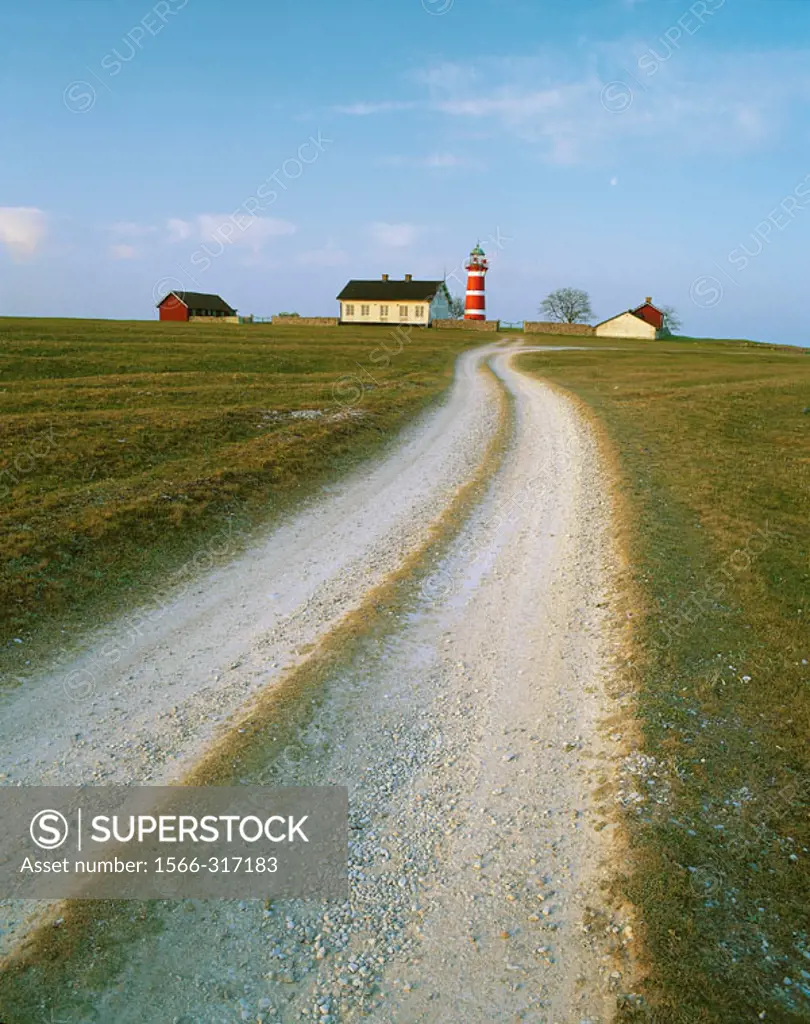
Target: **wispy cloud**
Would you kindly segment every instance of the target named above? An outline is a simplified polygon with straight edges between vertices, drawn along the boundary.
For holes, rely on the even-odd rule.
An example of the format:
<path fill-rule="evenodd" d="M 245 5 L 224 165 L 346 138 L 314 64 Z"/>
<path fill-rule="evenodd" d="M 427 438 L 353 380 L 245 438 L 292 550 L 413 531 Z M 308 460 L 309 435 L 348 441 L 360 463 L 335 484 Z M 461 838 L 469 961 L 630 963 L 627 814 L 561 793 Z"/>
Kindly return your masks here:
<path fill-rule="evenodd" d="M 205 243 L 212 242 L 219 244 L 241 245 L 257 253 L 269 239 L 294 234 L 297 226 L 289 221 L 277 218 L 253 216 L 244 213 L 230 214 L 213 214 L 207 213 L 197 215 L 190 220 L 172 218 L 167 221 L 167 240 L 171 243 L 186 241 Z"/>
<path fill-rule="evenodd" d="M 34 207 L 0 207 L 0 244 L 4 245 L 15 262 L 21 262 L 34 256 L 40 247 L 47 233 L 47 215 L 41 210 Z"/>
<path fill-rule="evenodd" d="M 323 246 L 302 252 L 297 258 L 298 264 L 305 267 L 337 267 L 345 265 L 349 262 L 349 254 L 335 243 L 333 239 L 329 239 Z"/>
<path fill-rule="evenodd" d="M 179 218 L 171 218 L 167 221 L 168 241 L 172 243 L 182 241 L 191 238 L 194 227 L 193 223 Z"/>
<path fill-rule="evenodd" d="M 744 153 L 775 141 L 810 108 L 810 54 L 798 50 L 728 55 L 700 48 L 690 34 L 682 33 L 674 43 L 673 36 L 596 44 L 579 61 L 550 52 L 539 57 L 495 58 L 462 63 L 441 62 L 409 74 L 410 81 L 423 95 L 411 104 L 453 122 L 482 139 L 509 136 L 534 146 L 543 160 L 563 164 L 589 161 L 634 149 L 669 154 Z M 401 103 L 356 104 L 357 113 L 399 108 Z M 393 157 L 385 161 L 407 163 L 408 157 Z M 613 90 L 605 100 L 604 89 L 612 86 Z"/>
<path fill-rule="evenodd" d="M 338 113 L 351 116 L 367 116 L 371 115 L 411 109 L 417 106 L 417 102 L 407 101 L 380 101 L 366 102 L 362 101 L 346 105 L 339 105 L 332 108 Z"/>
<path fill-rule="evenodd" d="M 420 226 L 412 223 L 403 222 L 399 223 L 376 222 L 370 225 L 370 233 L 373 239 L 381 246 L 391 248 L 404 248 L 413 244 L 425 230 Z"/>
<path fill-rule="evenodd" d="M 504 89 L 497 97 L 464 98 L 452 99 L 436 103 L 434 109 L 448 114 L 465 117 L 499 117 L 509 122 L 518 122 L 553 111 L 562 109 L 565 104 L 566 97 L 563 89 L 555 88 L 546 90 L 523 92 L 511 89 Z"/>
<path fill-rule="evenodd" d="M 121 237 L 140 238 L 155 234 L 158 230 L 157 226 L 128 221 L 120 221 L 112 223 L 108 226 L 108 230 L 112 233 Z"/>
<path fill-rule="evenodd" d="M 442 152 L 437 152 L 421 156 L 393 155 L 379 158 L 377 162 L 378 166 L 402 166 L 419 168 L 438 169 L 452 168 L 462 166 L 466 163 L 465 159 L 452 153 Z"/>
<path fill-rule="evenodd" d="M 109 251 L 112 259 L 117 260 L 132 260 L 138 258 L 138 251 L 134 246 L 127 244 L 116 244 L 111 246 Z"/>

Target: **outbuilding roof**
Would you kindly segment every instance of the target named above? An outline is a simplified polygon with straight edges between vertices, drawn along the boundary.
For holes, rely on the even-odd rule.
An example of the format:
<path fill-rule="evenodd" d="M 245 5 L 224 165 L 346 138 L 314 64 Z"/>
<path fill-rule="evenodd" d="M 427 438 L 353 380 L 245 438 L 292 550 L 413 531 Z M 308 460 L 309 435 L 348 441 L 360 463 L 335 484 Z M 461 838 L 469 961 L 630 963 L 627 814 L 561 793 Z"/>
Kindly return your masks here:
<path fill-rule="evenodd" d="M 664 312 L 653 304 L 651 297 L 647 297 L 643 303 L 636 307 L 621 312 L 595 325 L 597 327 L 609 322 L 628 313 L 648 323 L 652 323 L 653 326 L 660 326 L 647 319 L 642 313 L 641 310 L 651 309 L 658 313 L 663 322 Z"/>
<path fill-rule="evenodd" d="M 627 309 L 594 325 L 594 329 L 621 317 L 627 315 L 631 315 L 642 321 L 654 327 L 655 325 L 651 323 L 633 309 Z"/>
<path fill-rule="evenodd" d="M 431 301 L 441 289 L 446 287 L 444 280 L 432 281 L 373 279 L 375 280 L 350 280 L 337 297 L 338 300 L 383 302 L 412 301 Z"/>
<path fill-rule="evenodd" d="M 229 306 L 219 295 L 184 291 L 171 291 L 156 305 L 160 307 L 172 294 L 190 309 L 210 310 L 216 312 L 222 312 L 232 315 L 236 315 L 236 310 Z"/>

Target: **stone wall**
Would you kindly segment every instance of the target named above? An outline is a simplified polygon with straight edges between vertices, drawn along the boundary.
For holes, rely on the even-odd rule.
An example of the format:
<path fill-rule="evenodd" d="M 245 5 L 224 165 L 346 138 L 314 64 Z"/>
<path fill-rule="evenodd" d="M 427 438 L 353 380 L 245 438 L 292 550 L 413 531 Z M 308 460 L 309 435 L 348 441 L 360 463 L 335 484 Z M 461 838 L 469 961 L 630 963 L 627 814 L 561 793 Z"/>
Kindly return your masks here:
<path fill-rule="evenodd" d="M 200 323 L 209 323 L 213 324 L 232 323 L 240 324 L 240 320 L 238 316 L 224 316 L 220 317 L 202 316 L 190 316 L 187 322 Z"/>
<path fill-rule="evenodd" d="M 488 332 L 497 332 L 500 326 L 499 321 L 486 321 L 443 319 L 437 319 L 432 322 L 431 326 L 435 328 L 446 329 L 457 329 Z"/>
<path fill-rule="evenodd" d="M 337 317 L 283 317 L 275 316 L 272 320 L 273 326 L 312 326 L 333 327 L 337 326 L 339 321 Z"/>
<path fill-rule="evenodd" d="M 596 329 L 590 325 L 584 324 L 561 323 L 555 322 L 534 322 L 526 321 L 524 324 L 524 332 L 528 334 L 573 335 L 583 336 L 594 335 Z"/>

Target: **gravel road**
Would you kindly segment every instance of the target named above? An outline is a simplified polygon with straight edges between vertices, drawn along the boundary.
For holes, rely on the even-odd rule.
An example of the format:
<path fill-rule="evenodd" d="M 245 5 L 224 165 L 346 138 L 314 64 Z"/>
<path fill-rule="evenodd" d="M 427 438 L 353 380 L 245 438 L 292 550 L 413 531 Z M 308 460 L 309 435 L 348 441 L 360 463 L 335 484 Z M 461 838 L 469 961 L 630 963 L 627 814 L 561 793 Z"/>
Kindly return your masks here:
<path fill-rule="evenodd" d="M 0 735 L 5 783 L 154 782 L 177 777 L 246 704 L 424 540 L 431 524 L 475 471 L 499 422 L 499 387 L 513 399 L 513 430 L 503 462 L 480 500 L 406 609 L 380 634 L 369 638 L 326 686 L 325 699 L 299 740 L 310 755 L 266 767 L 273 784 L 341 784 L 350 787 L 350 899 L 344 904 L 188 901 L 158 905 L 164 929 L 139 936 L 122 972 L 92 994 L 92 1012 L 52 993 L 49 1009 L 70 1023 L 297 1021 L 461 1022 L 528 1021 L 550 1024 L 607 1024 L 622 982 L 618 955 L 632 931 L 613 917 L 603 894 L 614 827 L 604 785 L 613 779 L 618 752 L 603 726 L 610 714 L 612 543 L 608 508 L 594 438 L 568 398 L 511 368 L 511 350 L 491 346 L 462 356 L 448 401 L 415 426 L 392 453 L 271 534 L 260 546 L 218 568 L 160 607 L 116 663 L 100 654 L 114 630 L 74 663 L 6 698 Z M 498 377 L 480 372 L 488 360 Z"/>
<path fill-rule="evenodd" d="M 239 557 L 229 521 L 189 564 L 188 583 L 171 589 L 172 579 L 155 588 L 154 601 L 93 640 L 79 657 L 3 696 L 0 717 L 0 781 L 4 784 L 109 784 L 117 782 L 155 783 L 177 777 L 255 692 L 272 684 L 297 658 L 300 650 L 313 642 L 395 568 L 411 549 L 423 541 L 429 526 L 477 466 L 487 439 L 496 429 L 498 402 L 491 376 L 479 371 L 490 350 L 480 350 L 462 355 L 447 402 L 412 427 L 393 453 L 350 478 Z M 219 566 L 201 576 L 195 569 L 213 562 Z"/>

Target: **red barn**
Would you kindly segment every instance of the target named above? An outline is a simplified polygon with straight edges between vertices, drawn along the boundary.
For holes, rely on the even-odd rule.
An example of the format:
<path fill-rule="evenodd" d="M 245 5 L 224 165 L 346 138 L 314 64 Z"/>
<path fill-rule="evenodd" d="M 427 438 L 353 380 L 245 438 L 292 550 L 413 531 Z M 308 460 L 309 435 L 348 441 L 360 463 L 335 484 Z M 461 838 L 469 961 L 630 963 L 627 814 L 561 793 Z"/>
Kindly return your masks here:
<path fill-rule="evenodd" d="M 662 330 L 663 326 L 664 316 L 663 312 L 652 304 L 652 297 L 646 297 L 645 302 L 631 311 L 634 315 L 639 317 L 654 326 L 658 330 Z"/>
<path fill-rule="evenodd" d="M 157 304 L 160 321 L 188 321 L 196 319 L 222 318 L 237 319 L 237 311 L 231 307 L 218 295 L 181 291 L 172 291 Z"/>

